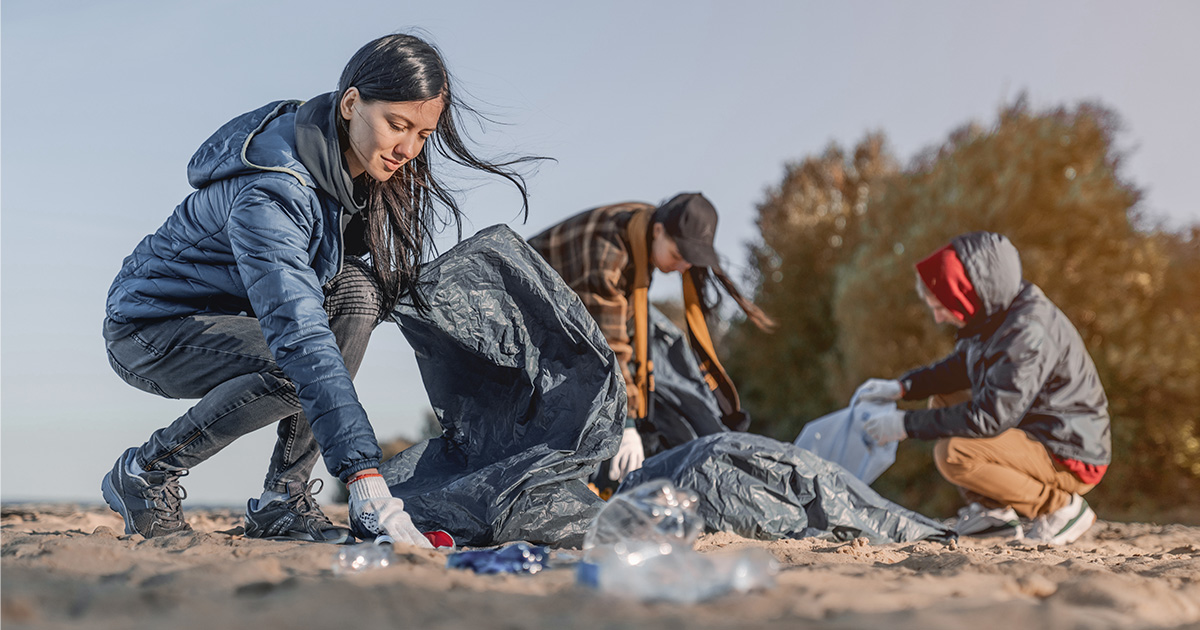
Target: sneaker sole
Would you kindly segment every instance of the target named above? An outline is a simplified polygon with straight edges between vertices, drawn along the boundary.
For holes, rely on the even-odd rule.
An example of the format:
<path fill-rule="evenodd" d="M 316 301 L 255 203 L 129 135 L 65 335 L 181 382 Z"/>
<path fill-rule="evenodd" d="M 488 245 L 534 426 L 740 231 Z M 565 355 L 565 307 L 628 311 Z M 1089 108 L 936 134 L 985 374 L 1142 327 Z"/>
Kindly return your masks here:
<path fill-rule="evenodd" d="M 1018 523 L 1016 524 L 1008 524 L 998 525 L 978 531 L 965 533 L 956 531 L 959 537 L 986 538 L 1007 537 L 1020 540 L 1024 538 L 1024 530 L 1022 525 Z"/>
<path fill-rule="evenodd" d="M 340 545 L 358 542 L 353 535 L 349 534 L 336 539 L 320 540 L 315 539 L 311 535 L 303 534 L 305 535 L 283 536 L 260 536 L 246 535 L 246 538 L 265 540 L 291 542 L 297 541 Z"/>
<path fill-rule="evenodd" d="M 111 472 L 103 478 L 101 487 L 104 500 L 111 509 L 121 515 L 125 526 L 124 530 L 126 535 L 131 535 L 137 533 L 132 527 L 131 520 L 128 514 L 128 509 L 111 482 Z"/>
<path fill-rule="evenodd" d="M 1052 545 L 1065 545 L 1073 542 L 1083 535 L 1095 522 L 1097 518 L 1095 513 L 1085 501 L 1084 508 L 1067 526 L 1051 539 L 1047 542 Z"/>
<path fill-rule="evenodd" d="M 270 540 L 289 541 L 297 541 L 339 545 L 354 543 L 358 541 L 350 534 L 334 539 L 328 539 L 318 540 L 310 536 L 298 537 L 276 537 L 270 538 Z"/>

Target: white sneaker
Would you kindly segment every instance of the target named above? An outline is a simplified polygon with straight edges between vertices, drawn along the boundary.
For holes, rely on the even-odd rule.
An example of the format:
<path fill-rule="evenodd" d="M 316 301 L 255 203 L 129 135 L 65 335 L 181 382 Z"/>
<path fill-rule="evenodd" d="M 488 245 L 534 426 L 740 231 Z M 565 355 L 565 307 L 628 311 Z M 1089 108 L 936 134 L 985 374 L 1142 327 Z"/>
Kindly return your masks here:
<path fill-rule="evenodd" d="M 1073 494 L 1068 504 L 1054 512 L 1036 517 L 1032 522 L 1026 537 L 1030 539 L 1054 545 L 1062 545 L 1070 543 L 1076 540 L 1092 526 L 1096 520 L 1096 515 L 1085 500 L 1079 494 Z"/>
<path fill-rule="evenodd" d="M 1024 531 L 1018 515 L 1012 507 L 998 508 L 987 508 L 977 502 L 973 502 L 958 511 L 958 518 L 954 526 L 956 533 L 960 536 L 983 537 L 992 537 L 1001 536 L 1019 539 L 1023 537 Z"/>

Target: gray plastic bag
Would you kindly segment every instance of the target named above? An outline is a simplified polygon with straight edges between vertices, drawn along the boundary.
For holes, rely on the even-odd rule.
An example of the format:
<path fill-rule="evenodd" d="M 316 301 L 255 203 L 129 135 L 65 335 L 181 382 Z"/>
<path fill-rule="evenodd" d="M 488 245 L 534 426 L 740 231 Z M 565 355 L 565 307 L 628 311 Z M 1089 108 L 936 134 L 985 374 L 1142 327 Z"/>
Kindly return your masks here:
<path fill-rule="evenodd" d="M 642 468 L 629 473 L 618 489 L 618 495 L 652 479 L 663 478 L 699 496 L 698 513 L 704 518 L 706 531 L 727 531 L 755 539 L 801 538 L 819 536 L 847 540 L 865 536 L 873 543 L 906 542 L 924 539 L 946 540 L 955 536 L 951 528 L 887 500 L 842 467 L 797 446 L 755 434 L 731 432 L 702 437 L 645 460 Z"/>

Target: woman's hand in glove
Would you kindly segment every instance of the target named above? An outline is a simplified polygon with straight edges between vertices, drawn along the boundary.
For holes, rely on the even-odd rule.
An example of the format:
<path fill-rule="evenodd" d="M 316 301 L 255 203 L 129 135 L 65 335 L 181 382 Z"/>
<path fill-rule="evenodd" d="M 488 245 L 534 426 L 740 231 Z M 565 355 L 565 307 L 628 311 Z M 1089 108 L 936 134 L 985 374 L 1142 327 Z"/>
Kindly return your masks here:
<path fill-rule="evenodd" d="M 350 494 L 349 507 L 352 533 L 361 538 L 389 535 L 396 543 L 406 544 L 426 548 L 432 548 L 431 543 L 414 525 L 409 515 L 405 512 L 403 500 L 392 496 L 382 476 L 376 473 L 363 475 L 351 481 L 347 486 Z"/>

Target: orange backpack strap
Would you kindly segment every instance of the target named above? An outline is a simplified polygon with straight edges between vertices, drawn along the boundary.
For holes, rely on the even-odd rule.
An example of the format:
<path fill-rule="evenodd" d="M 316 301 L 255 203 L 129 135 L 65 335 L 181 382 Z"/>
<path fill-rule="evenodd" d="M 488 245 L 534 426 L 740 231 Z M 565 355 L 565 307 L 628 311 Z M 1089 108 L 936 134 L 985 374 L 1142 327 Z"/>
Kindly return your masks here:
<path fill-rule="evenodd" d="M 698 355 L 706 383 L 716 396 L 722 414 L 727 417 L 740 411 L 740 401 L 735 386 L 719 361 L 709 333 L 700 302 L 700 295 L 691 269 L 682 274 L 682 281 L 686 320 L 689 338 L 694 352 Z"/>
<path fill-rule="evenodd" d="M 636 368 L 634 375 L 634 381 L 640 395 L 637 412 L 639 418 L 648 418 L 651 408 L 651 396 L 654 389 L 653 378 L 653 365 L 649 355 L 649 310 L 648 290 L 650 282 L 650 266 L 648 247 L 648 231 L 655 208 L 646 208 L 635 212 L 626 226 L 626 233 L 634 264 L 635 271 L 632 298 L 634 321 L 633 343 Z"/>

